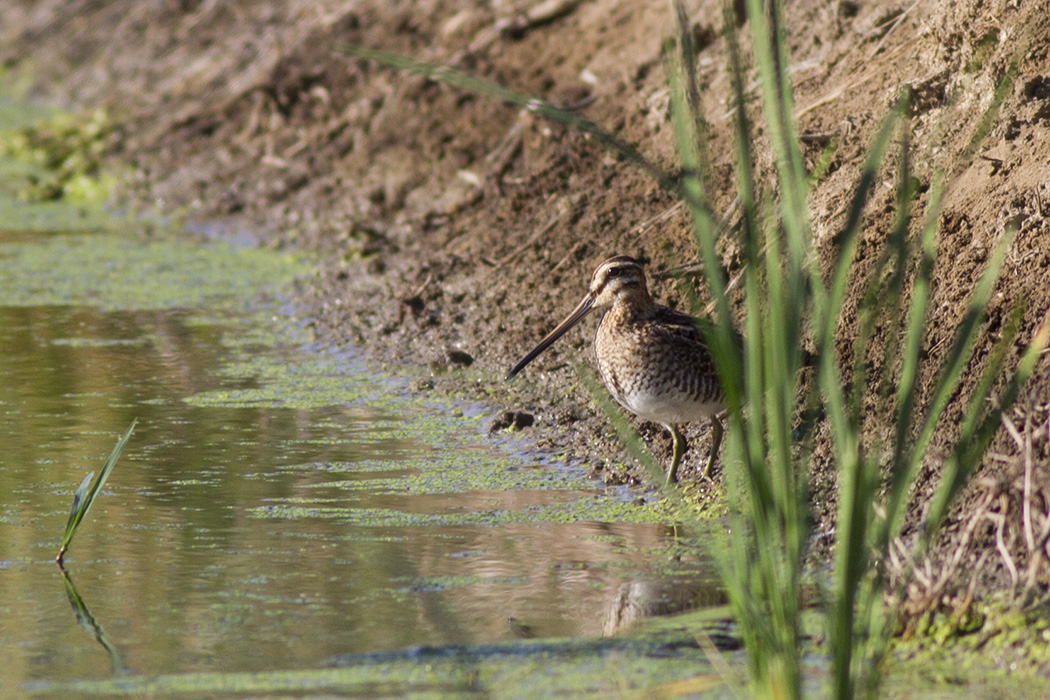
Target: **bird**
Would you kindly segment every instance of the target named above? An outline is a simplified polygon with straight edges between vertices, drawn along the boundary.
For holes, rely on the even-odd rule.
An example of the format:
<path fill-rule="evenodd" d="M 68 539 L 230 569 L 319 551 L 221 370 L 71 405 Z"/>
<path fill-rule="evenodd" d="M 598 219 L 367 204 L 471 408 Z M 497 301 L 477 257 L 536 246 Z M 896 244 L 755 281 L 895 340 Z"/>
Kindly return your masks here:
<path fill-rule="evenodd" d="M 674 484 L 686 444 L 679 425 L 709 418 L 712 428 L 712 443 L 702 477 L 709 478 L 725 431 L 718 416 L 726 407 L 711 352 L 697 325 L 711 325 L 711 320 L 698 319 L 669 307 L 655 303 L 650 295 L 642 264 L 631 256 L 617 255 L 602 262 L 594 271 L 586 294 L 573 310 L 509 371 L 507 378 L 512 378 L 592 311 L 603 313 L 594 338 L 595 355 L 601 380 L 615 400 L 627 410 L 643 419 L 659 423 L 670 432 L 673 440 L 672 459 L 666 473 L 667 484 Z"/>

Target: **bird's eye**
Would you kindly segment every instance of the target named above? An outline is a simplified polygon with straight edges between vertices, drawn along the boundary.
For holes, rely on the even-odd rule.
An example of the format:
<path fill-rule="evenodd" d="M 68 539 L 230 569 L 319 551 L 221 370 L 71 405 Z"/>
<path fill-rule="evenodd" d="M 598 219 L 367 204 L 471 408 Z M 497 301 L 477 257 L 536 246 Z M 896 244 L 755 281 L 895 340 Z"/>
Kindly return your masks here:
<path fill-rule="evenodd" d="M 608 275 L 611 277 L 618 277 L 622 275 L 625 269 L 621 268 L 618 268 L 614 267 L 609 270 Z"/>

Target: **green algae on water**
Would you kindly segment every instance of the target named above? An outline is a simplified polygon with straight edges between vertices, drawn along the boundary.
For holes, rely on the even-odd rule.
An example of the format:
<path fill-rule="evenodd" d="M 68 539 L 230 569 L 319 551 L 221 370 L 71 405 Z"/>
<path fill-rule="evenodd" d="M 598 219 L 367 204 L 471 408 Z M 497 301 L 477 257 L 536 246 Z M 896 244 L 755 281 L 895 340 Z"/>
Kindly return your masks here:
<path fill-rule="evenodd" d="M 322 697 L 381 697 L 430 698 L 443 697 L 532 698 L 571 695 L 575 697 L 653 697 L 674 683 L 694 681 L 709 668 L 704 654 L 691 639 L 682 637 L 653 642 L 624 639 L 588 640 L 525 640 L 509 643 L 467 646 L 426 647 L 402 652 L 382 652 L 350 655 L 332 660 L 335 667 L 301 671 L 277 671 L 253 673 L 200 673 L 65 683 L 35 682 L 30 691 L 75 694 L 82 697 L 219 697 L 282 694 L 299 698 Z M 704 687 L 711 688 L 723 683 L 717 676 L 702 677 Z"/>
<path fill-rule="evenodd" d="M 542 524 L 567 524 L 581 522 L 616 522 L 624 524 L 662 524 L 667 522 L 666 516 L 651 508 L 628 503 L 597 492 L 589 497 L 583 496 L 567 501 L 521 507 L 497 507 L 466 509 L 453 512 L 430 513 L 410 512 L 387 508 L 366 508 L 349 505 L 336 505 L 334 501 L 316 500 L 280 499 L 249 510 L 252 516 L 264 519 L 299 520 L 337 520 L 344 523 L 368 527 L 429 527 L 490 526 L 527 523 Z"/>
<path fill-rule="evenodd" d="M 137 240 L 125 235 L 107 233 L 94 235 L 59 235 L 29 242 L 0 243 L 0 284 L 5 288 L 5 305 L 23 307 L 53 305 L 91 306 L 107 311 L 189 309 L 255 294 L 267 287 L 277 288 L 306 272 L 307 267 L 292 256 L 254 248 L 240 248 L 228 243 L 215 241 L 204 244 L 168 238 Z"/>

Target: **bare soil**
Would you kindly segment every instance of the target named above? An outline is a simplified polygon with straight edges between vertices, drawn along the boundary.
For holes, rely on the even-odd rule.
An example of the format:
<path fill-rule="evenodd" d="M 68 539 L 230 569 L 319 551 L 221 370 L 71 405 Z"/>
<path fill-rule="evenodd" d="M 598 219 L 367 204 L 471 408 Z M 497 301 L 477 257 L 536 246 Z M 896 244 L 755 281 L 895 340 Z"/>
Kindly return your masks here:
<path fill-rule="evenodd" d="M 669 3 L 634 0 L 402 0 L 234 0 L 6 0 L 0 7 L 0 61 L 18 77 L 32 81 L 32 93 L 70 106 L 104 106 L 120 126 L 110 155 L 135 167 L 125 195 L 200 220 L 227 219 L 277 245 L 319 249 L 327 264 L 303 296 L 319 338 L 362 345 L 370 357 L 395 369 L 413 364 L 433 376 L 418 387 L 484 398 L 495 409 L 534 415 L 530 430 L 541 447 L 570 452 L 611 482 L 637 480 L 626 455 L 569 364 L 590 352 L 587 329 L 565 338 L 514 384 L 501 382 L 505 371 L 576 303 L 596 263 L 619 252 L 648 259 L 654 275 L 695 260 L 687 213 L 650 178 L 587 137 L 478 96 L 345 55 L 339 47 L 355 43 L 462 69 L 578 111 L 632 142 L 668 171 L 675 169 L 662 45 L 673 29 Z M 917 94 L 911 137 L 916 177 L 927 185 L 938 170 L 947 176 L 927 346 L 930 358 L 943 357 L 990 252 L 1011 227 L 1017 231 L 967 378 L 936 439 L 943 456 L 959 416 L 958 399 L 970 393 L 1013 306 L 1025 305 L 1020 338 L 1029 338 L 1050 305 L 1050 13 L 1043 3 L 1014 0 L 802 0 L 786 4 L 795 98 L 810 167 L 830 143 L 836 144 L 829 167 L 816 187 L 811 207 L 819 251 L 827 254 L 844 219 L 867 147 L 905 84 Z M 927 575 L 911 593 L 918 610 L 948 604 L 974 581 L 977 595 L 1007 589 L 1029 603 L 1047 593 L 1050 495 L 1050 365 L 1042 362 L 979 472 L 951 517 Z M 725 212 L 732 205 L 730 86 L 719 1 L 686 2 L 700 44 L 700 78 L 712 142 L 715 206 Z M 825 427 L 819 430 L 813 477 L 819 546 L 828 542 L 834 526 L 834 474 Z M 861 270 L 875 259 L 892 224 L 894 193 L 888 175 L 871 204 L 859 257 Z M 708 427 L 692 426 L 683 474 L 687 480 L 704 461 Z M 939 474 L 939 457 L 928 464 L 915 493 L 914 522 Z M 974 140 L 999 86 L 1013 77 L 985 139 Z M 659 456 L 670 457 L 670 440 L 658 426 L 641 426 Z M 847 353 L 855 330 L 856 282 L 840 342 Z M 671 281 L 657 280 L 653 291 L 662 302 L 682 307 Z M 724 266 L 731 277 L 739 268 L 732 241 L 725 241 Z M 933 372 L 926 373 L 918 390 L 927 399 Z M 493 425 L 529 422 L 514 414 Z"/>

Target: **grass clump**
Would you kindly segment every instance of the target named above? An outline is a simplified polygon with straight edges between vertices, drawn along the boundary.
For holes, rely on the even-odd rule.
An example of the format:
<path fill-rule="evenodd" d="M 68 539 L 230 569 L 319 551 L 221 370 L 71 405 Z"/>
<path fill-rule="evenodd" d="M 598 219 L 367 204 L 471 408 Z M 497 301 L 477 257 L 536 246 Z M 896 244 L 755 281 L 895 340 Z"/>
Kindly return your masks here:
<path fill-rule="evenodd" d="M 96 110 L 88 113 L 65 113 L 29 125 L 0 132 L 0 156 L 31 165 L 24 175 L 24 180 L 16 189 L 17 198 L 26 203 L 38 203 L 62 200 L 77 203 L 101 204 L 108 198 L 115 184 L 115 178 L 103 169 L 103 155 L 113 135 L 113 126 L 103 110 Z"/>
<path fill-rule="evenodd" d="M 708 337 L 727 399 L 730 425 L 725 460 L 732 524 L 729 545 L 721 557 L 724 582 L 748 652 L 751 686 L 756 697 L 797 698 L 801 696 L 800 620 L 801 576 L 810 535 L 809 471 L 814 459 L 811 440 L 796 441 L 804 407 L 821 406 L 827 421 L 838 482 L 838 508 L 834 560 L 825 596 L 831 694 L 835 698 L 874 697 L 878 692 L 880 670 L 894 626 L 894 611 L 886 607 L 884 594 L 906 582 L 915 559 L 924 552 L 952 502 L 980 461 L 999 422 L 1000 411 L 1011 404 L 1047 341 L 1047 325 L 1040 328 L 1014 369 L 1001 377 L 1004 356 L 1016 338 L 1019 313 L 1015 310 L 973 391 L 960 400 L 963 418 L 941 467 L 941 478 L 907 562 L 892 573 L 884 560 L 890 545 L 902 535 L 911 487 L 921 465 L 933 461 L 930 449 L 934 432 L 959 388 L 1011 237 L 999 241 L 971 298 L 949 351 L 936 366 L 923 352 L 944 180 L 934 177 L 923 213 L 914 212 L 919 187 L 910 167 L 909 134 L 910 95 L 905 90 L 871 147 L 825 274 L 815 251 L 808 207 L 811 183 L 803 164 L 781 27 L 785 21 L 781 2 L 747 1 L 748 28 L 761 97 L 761 123 L 774 155 L 776 197 L 757 188 L 753 132 L 745 98 L 746 68 L 728 5 L 725 26 L 735 92 L 736 187 L 742 213 L 738 236 L 743 255 L 743 354 L 732 348 L 733 318 L 716 247 L 717 223 L 704 198 L 702 121 L 693 68 L 691 38 L 679 3 L 680 30 L 671 65 L 674 123 L 708 290 L 715 302 L 719 330 Z M 881 172 L 888 168 L 892 143 L 896 141 L 896 217 L 876 264 L 864 274 L 854 268 L 865 208 Z M 865 279 L 851 357 L 839 357 L 836 345 L 845 308 L 848 280 L 859 275 Z M 869 376 L 870 342 L 878 323 L 889 329 L 880 371 Z M 802 345 L 807 338 L 817 347 L 813 381 L 804 381 Z M 889 419 L 888 436 L 872 429 L 871 405 Z M 918 402 L 920 376 L 935 376 L 926 402 Z M 1002 99 L 993 104 L 983 121 L 993 120 Z"/>

